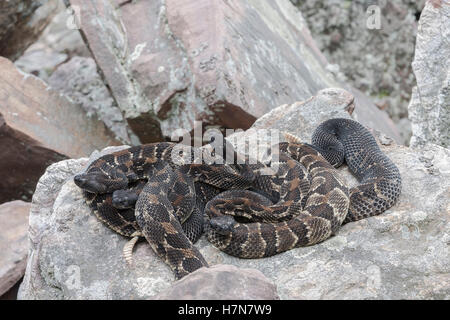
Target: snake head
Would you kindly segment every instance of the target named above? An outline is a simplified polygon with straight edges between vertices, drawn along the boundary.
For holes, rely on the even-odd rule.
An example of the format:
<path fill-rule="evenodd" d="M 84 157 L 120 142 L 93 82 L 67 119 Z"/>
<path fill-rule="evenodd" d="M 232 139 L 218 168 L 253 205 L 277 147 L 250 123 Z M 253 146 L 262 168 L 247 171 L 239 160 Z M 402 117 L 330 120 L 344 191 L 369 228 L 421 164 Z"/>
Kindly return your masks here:
<path fill-rule="evenodd" d="M 76 185 L 86 191 L 93 193 L 108 193 L 121 188 L 125 188 L 127 185 L 127 181 L 121 182 L 113 179 L 102 172 L 98 171 L 93 171 L 95 172 L 91 172 L 79 174 L 74 177 L 74 181 Z"/>
<path fill-rule="evenodd" d="M 223 215 L 225 216 L 220 216 L 212 218 L 211 217 L 210 224 L 211 229 L 220 234 L 225 235 L 226 235 L 232 232 L 233 228 L 236 223 L 235 219 L 231 216 Z"/>
<path fill-rule="evenodd" d="M 138 196 L 134 191 L 130 190 L 117 190 L 113 192 L 112 199 L 112 206 L 118 209 L 124 209 L 133 208 L 136 203 Z"/>

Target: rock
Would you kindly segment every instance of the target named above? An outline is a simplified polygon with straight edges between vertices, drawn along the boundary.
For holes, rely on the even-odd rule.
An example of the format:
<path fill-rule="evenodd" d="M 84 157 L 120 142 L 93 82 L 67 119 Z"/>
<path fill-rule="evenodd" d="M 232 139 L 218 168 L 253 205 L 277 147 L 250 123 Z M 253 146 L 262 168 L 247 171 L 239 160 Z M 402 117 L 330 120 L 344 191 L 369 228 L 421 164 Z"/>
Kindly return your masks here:
<path fill-rule="evenodd" d="M 277 141 L 284 141 L 283 131 L 286 131 L 306 141 L 310 141 L 310 136 L 318 124 L 330 118 L 352 118 L 363 123 L 370 123 L 374 124 L 372 115 L 358 109 L 360 105 L 352 94 L 344 89 L 336 88 L 328 88 L 319 91 L 316 95 L 307 100 L 290 104 L 282 105 L 265 114 L 254 123 L 251 129 L 243 133 L 238 133 L 230 138 L 235 139 L 241 148 L 250 141 L 258 141 L 258 147 L 262 146 L 269 147 Z M 270 129 L 276 129 L 279 134 L 270 134 Z M 265 136 L 260 134 L 264 131 L 268 133 Z M 245 149 L 240 149 L 241 154 L 245 152 Z M 386 129 L 389 129 L 389 124 L 386 124 Z M 302 124 L 300 127 L 298 123 Z M 279 140 L 273 140 L 274 138 Z"/>
<path fill-rule="evenodd" d="M 254 269 L 240 269 L 232 265 L 219 265 L 199 269 L 178 281 L 170 288 L 151 298 L 157 300 L 279 300 L 276 290 L 276 286 L 259 271 Z"/>
<path fill-rule="evenodd" d="M 0 297 L 11 288 L 22 278 L 25 272 L 28 249 L 28 241 L 27 236 L 29 212 L 31 204 L 21 201 L 14 201 L 0 204 Z"/>
<path fill-rule="evenodd" d="M 58 0 L 59 9 L 57 14 L 53 18 L 36 43 L 51 51 L 61 53 L 66 53 L 69 59 L 74 56 L 90 57 L 90 53 L 83 40 L 80 34 L 77 22 L 77 8 L 68 7 L 63 3 L 67 0 Z M 34 48 L 31 45 L 29 49 Z"/>
<path fill-rule="evenodd" d="M 325 67 L 329 64 L 317 48 L 301 15 L 287 0 L 273 2 L 249 1 L 212 1 L 204 0 L 189 2 L 177 0 L 157 1 L 123 1 L 109 2 L 96 1 L 88 4 L 80 0 L 70 0 L 71 5 L 80 7 L 81 31 L 111 90 L 113 96 L 131 128 L 143 143 L 158 141 L 170 137 L 175 129 L 193 130 L 195 120 L 203 121 L 206 128 L 212 126 L 248 129 L 257 118 L 279 105 L 309 98 L 319 90 L 329 87 L 347 87 L 338 82 Z M 368 99 L 361 99 L 358 103 L 363 113 L 374 115 L 370 118 L 380 130 L 397 139 L 399 136 L 393 125 L 388 130 L 390 119 Z M 210 18 L 206 19 L 204 12 L 208 12 Z"/>
<path fill-rule="evenodd" d="M 138 140 L 129 129 L 126 122 L 97 70 L 96 62 L 91 58 L 90 53 L 81 37 L 76 25 L 71 25 L 73 18 L 71 8 L 66 8 L 60 0 L 58 12 L 35 43 L 29 47 L 21 57 L 14 64 L 23 71 L 35 75 L 46 82 L 54 89 L 64 94 L 74 102 L 81 105 L 89 117 L 96 116 L 114 133 L 116 138 L 123 143 L 130 143 L 139 144 Z"/>
<path fill-rule="evenodd" d="M 336 118 L 351 118 L 350 116 L 353 112 L 357 112 L 355 106 L 354 97 L 347 91 L 337 88 L 329 88 L 320 91 L 314 96 L 307 100 L 290 104 L 282 105 L 267 113 L 256 121 L 252 127 L 254 129 L 275 129 L 281 131 L 287 131 L 305 140 L 309 140 L 311 134 L 317 126 L 318 123 L 321 123 L 331 117 Z M 301 126 L 297 125 L 301 122 Z"/>
<path fill-rule="evenodd" d="M 446 147 L 450 147 L 450 55 L 450 6 L 445 2 L 440 6 L 432 2 L 428 2 L 423 10 L 420 18 L 416 46 L 416 51 L 412 67 L 418 84 L 413 90 L 412 97 L 408 108 L 413 134 L 409 144 L 414 147 L 421 147 L 429 143 L 433 143 Z"/>
<path fill-rule="evenodd" d="M 345 90 L 337 88 L 329 88 L 319 91 L 316 95 L 307 100 L 279 106 L 258 119 L 249 130 L 229 135 L 228 138 L 238 148 L 239 152 L 254 155 L 257 151 L 250 148 L 268 148 L 272 145 L 280 141 L 284 141 L 284 132 L 288 132 L 298 137 L 300 137 L 305 141 L 309 141 L 310 137 L 316 126 L 331 117 L 336 118 L 351 118 L 351 114 L 356 113 L 355 107 L 354 96 Z"/>
<path fill-rule="evenodd" d="M 94 118 L 86 116 L 84 110 L 50 88 L 36 77 L 21 73 L 9 60 L 0 57 L 0 80 L 2 84 L 0 88 L 0 145 L 2 149 L 2 155 L 0 159 L 0 175 L 3 177 L 0 182 L 0 203 L 16 199 L 30 200 L 37 181 L 49 164 L 59 161 L 68 157 L 78 157 L 91 154 L 94 150 L 110 145 L 117 145 L 118 141 L 106 129 L 103 124 Z"/>
<path fill-rule="evenodd" d="M 14 286 L 1 296 L 0 297 L 0 301 L 3 300 L 17 300 L 17 295 L 20 285 L 21 280 L 14 285 Z"/>
<path fill-rule="evenodd" d="M 45 81 L 47 81 L 49 76 L 52 74 L 57 67 L 68 60 L 68 55 L 65 53 L 55 52 L 43 47 L 40 43 L 35 43 L 17 60 L 15 61 L 15 65 L 22 71 L 26 73 L 32 74 L 36 76 Z"/>
<path fill-rule="evenodd" d="M 8 125 L 0 112 L 0 145 L 3 151 L 0 160 L 0 174 L 4 178 L 0 180 L 0 186 L 2 190 L 0 194 L 0 203 L 16 199 L 20 199 L 30 201 L 37 182 L 40 177 L 48 165 L 66 158 L 64 155 L 50 149 L 44 148 L 41 143 L 31 138 L 22 132 Z"/>
<path fill-rule="evenodd" d="M 62 0 L 57 0 L 58 4 L 57 14 L 53 17 L 36 42 L 29 46 L 27 50 L 15 61 L 15 65 L 25 72 L 30 73 L 46 81 L 59 65 L 69 60 L 75 56 L 90 57 L 90 53 L 83 41 L 75 23 L 72 8 L 66 8 Z"/>
<path fill-rule="evenodd" d="M 36 1 L 28 0 L 10 0 L 0 2 L 0 55 L 13 60 L 17 59 L 29 45 L 33 43 L 39 36 L 56 12 L 57 12 L 59 1 L 55 0 L 40 0 Z"/>
<path fill-rule="evenodd" d="M 211 245 L 202 237 L 196 245 L 210 265 L 225 264 L 236 266 L 240 270 L 249 268 L 260 270 L 276 287 L 280 299 L 450 299 L 448 243 L 450 239 L 450 150 L 430 144 L 426 150 L 416 150 L 397 145 L 383 136 L 381 148 L 399 167 L 403 180 L 403 191 L 398 203 L 382 215 L 344 225 L 335 236 L 317 245 L 299 248 L 269 258 L 248 260 L 228 256 Z M 145 241 L 140 241 L 135 249 L 133 267 L 128 267 L 122 256 L 122 248 L 128 240 L 111 231 L 95 218 L 83 199 L 82 192 L 72 181 L 73 175 L 83 170 L 89 161 L 86 157 L 78 160 L 67 160 L 51 165 L 40 180 L 33 199 L 30 217 L 30 251 L 26 274 L 19 292 L 19 299 L 147 299 L 159 294 L 177 284 L 168 266 L 159 260 Z M 273 111 L 273 123 L 267 115 L 254 125 L 260 128 L 266 128 L 287 130 L 308 142 L 312 132 L 301 128 L 316 127 L 319 121 L 338 116 L 347 116 L 349 93 L 330 88 L 309 101 L 279 107 L 278 112 Z M 339 170 L 353 186 L 356 182 L 345 167 Z M 180 296 L 192 294 L 179 291 Z M 331 109 L 325 110 L 328 100 Z"/>
<path fill-rule="evenodd" d="M 81 105 L 89 117 L 97 115 L 122 143 L 130 144 L 131 140 L 128 127 L 119 108 L 117 106 L 100 76 L 97 71 L 97 67 L 95 62 L 92 58 L 78 57 L 73 57 L 71 60 L 58 67 L 48 80 L 49 85 L 56 90 L 63 93 L 76 103 Z M 130 132 L 134 140 L 134 144 L 139 144 L 139 140 Z"/>
<path fill-rule="evenodd" d="M 406 142 L 405 143 L 405 145 L 409 146 L 412 135 L 411 123 L 409 119 L 407 118 L 401 118 L 397 123 L 397 128 L 398 128 L 401 135 L 402 141 Z"/>
<path fill-rule="evenodd" d="M 411 65 L 413 60 L 417 29 L 417 21 L 426 1 L 393 0 L 387 1 L 370 0 L 358 1 L 322 0 L 317 1 L 291 0 L 301 11 L 319 48 L 330 62 L 339 65 L 333 67 L 341 76 L 342 81 L 346 82 L 359 89 L 371 97 L 380 108 L 386 111 L 396 124 L 401 118 L 408 122 L 408 105 L 411 95 L 411 90 L 416 83 Z M 409 139 L 401 142 L 409 143 Z M 376 27 L 377 19 L 380 24 Z M 400 125 L 399 130 L 404 128 Z"/>

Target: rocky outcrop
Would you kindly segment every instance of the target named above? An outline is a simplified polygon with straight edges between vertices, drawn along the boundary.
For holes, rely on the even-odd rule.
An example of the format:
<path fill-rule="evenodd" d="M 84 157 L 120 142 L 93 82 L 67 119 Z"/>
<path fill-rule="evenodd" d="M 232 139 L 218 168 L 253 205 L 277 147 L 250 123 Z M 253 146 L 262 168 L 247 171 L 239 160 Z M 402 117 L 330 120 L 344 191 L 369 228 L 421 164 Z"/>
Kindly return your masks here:
<path fill-rule="evenodd" d="M 320 1 L 291 0 L 301 11 L 319 48 L 331 64 L 328 68 L 339 78 L 369 95 L 379 108 L 386 111 L 398 126 L 399 130 L 403 134 L 402 141 L 408 143 L 411 135 L 411 131 L 407 109 L 413 87 L 416 83 L 411 65 L 414 55 L 414 44 L 416 39 L 417 21 L 426 1 L 393 0 L 387 1 L 370 0 L 358 1 Z"/>
<path fill-rule="evenodd" d="M 62 0 L 57 0 L 58 4 L 57 14 L 51 20 L 38 39 L 32 44 L 28 48 L 15 62 L 15 65 L 23 71 L 34 75 L 46 81 L 59 65 L 69 60 L 75 56 L 90 57 L 90 53 L 85 44 L 76 26 L 76 17 L 73 16 L 74 11 L 70 8 L 66 8 Z"/>
<path fill-rule="evenodd" d="M 172 286 L 150 299 L 159 300 L 275 300 L 279 299 L 275 285 L 259 271 L 254 269 L 241 269 L 231 265 L 218 265 L 199 269 L 178 281 Z"/>
<path fill-rule="evenodd" d="M 417 86 L 413 90 L 412 97 L 408 108 L 413 134 L 410 143 L 412 147 L 421 147 L 429 143 L 433 143 L 446 147 L 450 147 L 450 3 L 443 1 L 429 1 L 425 7 L 420 17 L 414 61 L 412 65 L 417 82 Z"/>
<path fill-rule="evenodd" d="M 0 297 L 16 284 L 23 276 L 25 272 L 26 263 L 28 251 L 28 239 L 27 235 L 28 227 L 28 219 L 31 204 L 21 201 L 13 201 L 0 205 Z"/>
<path fill-rule="evenodd" d="M 0 203 L 16 199 L 30 200 L 38 179 L 49 164 L 59 161 L 68 157 L 78 157 L 88 155 L 95 150 L 110 145 L 117 145 L 118 143 L 104 125 L 93 117 L 87 117 L 83 109 L 79 106 L 74 104 L 57 92 L 51 89 L 43 82 L 36 77 L 21 73 L 9 60 L 0 57 L 0 80 L 2 84 L 0 88 L 0 144 L 2 148 L 0 159 L 0 176 L 5 177 L 0 180 Z"/>
<path fill-rule="evenodd" d="M 316 96 L 314 96 L 307 100 L 279 106 L 258 119 L 253 125 L 251 129 L 241 133 L 239 132 L 229 137 L 234 144 L 247 143 L 251 140 L 258 141 L 258 147 L 263 143 L 268 148 L 273 142 L 273 134 L 262 135 L 263 130 L 271 130 L 275 129 L 274 134 L 277 134 L 278 141 L 284 141 L 283 132 L 288 132 L 302 138 L 305 141 L 310 141 L 310 137 L 317 125 L 330 118 L 349 118 L 357 113 L 353 95 L 345 90 L 337 88 L 328 88 L 318 92 Z"/>
<path fill-rule="evenodd" d="M 210 1 L 206 0 L 186 2 L 177 0 L 157 1 L 98 1 L 89 3 L 79 0 L 71 0 L 70 5 L 80 7 L 80 21 L 81 31 L 118 105 L 132 130 L 139 138 L 142 143 L 158 141 L 171 136 L 173 130 L 180 128 L 192 131 L 195 120 L 203 121 L 204 127 L 213 126 L 248 129 L 257 118 L 279 105 L 308 98 L 322 88 L 345 86 L 338 82 L 326 68 L 328 63 L 317 48 L 301 15 L 288 0 L 266 2 L 256 1 Z M 399 135 L 389 117 L 366 98 L 357 95 L 363 124 L 366 119 L 378 129 L 400 141 Z"/>
<path fill-rule="evenodd" d="M 40 0 L 36 1 L 28 0 L 10 0 L 0 2 L 0 55 L 13 60 L 17 59 L 29 45 L 33 43 L 39 36 L 57 11 L 59 3 L 59 0 Z"/>
<path fill-rule="evenodd" d="M 52 74 L 48 80 L 49 85 L 54 89 L 66 95 L 74 102 L 82 106 L 88 116 L 98 116 L 120 141 L 127 144 L 138 144 L 139 140 L 130 131 L 125 120 L 120 110 L 117 106 L 100 76 L 97 71 L 97 67 L 95 62 L 92 58 L 80 57 L 73 57 L 70 61 L 58 67 Z"/>
<path fill-rule="evenodd" d="M 381 215 L 344 225 L 335 236 L 317 245 L 292 250 L 269 258 L 250 260 L 234 258 L 219 251 L 203 238 L 196 244 L 210 265 L 225 264 L 238 267 L 236 278 L 246 276 L 242 269 L 257 269 L 277 287 L 277 294 L 282 299 L 450 299 L 448 276 L 450 269 L 450 258 L 448 254 L 450 197 L 450 150 L 432 144 L 420 151 L 397 145 L 390 139 L 377 133 L 382 149 L 399 167 L 403 180 L 402 195 L 395 206 Z M 73 182 L 73 175 L 83 170 L 89 162 L 101 154 L 93 154 L 90 159 L 67 160 L 51 165 L 39 181 L 33 200 L 30 216 L 30 249 L 27 269 L 19 294 L 20 299 L 145 299 L 171 292 L 170 297 L 204 297 L 201 293 L 189 291 L 191 287 L 176 282 L 169 268 L 159 260 L 145 241 L 138 242 L 134 255 L 134 265 L 130 268 L 122 257 L 122 249 L 127 240 L 107 228 L 97 220 L 83 199 L 82 192 Z M 305 141 L 310 141 L 311 129 L 327 118 L 347 115 L 347 110 L 351 110 L 352 96 L 339 88 L 320 91 L 317 96 L 300 103 L 280 106 L 255 124 L 258 129 L 281 129 L 297 135 Z M 353 186 L 356 181 L 345 167 L 339 170 Z"/>

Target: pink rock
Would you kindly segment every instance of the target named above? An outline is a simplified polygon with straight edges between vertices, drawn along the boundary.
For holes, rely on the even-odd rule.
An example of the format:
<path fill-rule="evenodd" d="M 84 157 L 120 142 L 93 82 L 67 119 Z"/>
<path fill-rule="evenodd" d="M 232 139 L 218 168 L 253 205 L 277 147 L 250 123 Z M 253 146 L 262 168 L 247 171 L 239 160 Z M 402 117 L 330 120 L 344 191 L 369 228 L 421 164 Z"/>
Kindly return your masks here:
<path fill-rule="evenodd" d="M 28 240 L 27 236 L 28 226 L 28 218 L 31 204 L 21 201 L 13 201 L 0 205 L 0 296 L 2 295 L 15 285 L 23 276 L 25 272 L 28 250 Z"/>
<path fill-rule="evenodd" d="M 315 44 L 301 15 L 289 1 L 268 2 L 231 0 L 227 1 L 198 0 L 137 1 L 95 1 L 87 3 L 80 0 L 70 0 L 71 5 L 80 8 L 81 30 L 93 55 L 130 127 L 143 143 L 158 141 L 170 137 L 174 130 L 180 128 L 192 131 L 195 121 L 202 121 L 205 129 L 209 126 L 248 129 L 255 120 L 279 105 L 305 100 L 324 88 L 344 86 L 338 83 L 326 69 L 328 63 Z M 373 103 L 361 99 L 364 108 L 379 116 L 380 112 Z M 379 123 L 391 120 L 387 117 L 377 117 Z"/>
<path fill-rule="evenodd" d="M 2 149 L 0 156 L 0 191 L 0 203 L 16 199 L 28 200 L 33 192 L 38 179 L 43 173 L 48 165 L 69 157 L 80 157 L 89 155 L 92 151 L 111 145 L 120 144 L 105 127 L 103 123 L 94 118 L 87 117 L 83 109 L 79 106 L 72 103 L 63 96 L 47 87 L 45 83 L 33 76 L 21 73 L 9 60 L 0 57 L 0 111 L 0 145 Z"/>

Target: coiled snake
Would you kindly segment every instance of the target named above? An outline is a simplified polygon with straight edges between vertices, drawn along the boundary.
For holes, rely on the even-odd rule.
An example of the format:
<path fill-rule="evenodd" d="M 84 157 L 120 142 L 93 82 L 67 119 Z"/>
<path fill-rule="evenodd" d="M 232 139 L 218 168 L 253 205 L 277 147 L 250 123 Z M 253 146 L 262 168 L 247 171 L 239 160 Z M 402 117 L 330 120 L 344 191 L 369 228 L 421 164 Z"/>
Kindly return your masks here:
<path fill-rule="evenodd" d="M 144 236 L 154 250 L 171 268 L 178 279 L 208 264 L 193 243 L 205 232 L 209 241 L 228 254 L 244 258 L 258 258 L 270 256 L 296 247 L 310 245 L 323 241 L 336 233 L 342 223 L 357 220 L 381 213 L 393 205 L 399 197 L 401 189 L 401 178 L 397 167 L 383 154 L 370 132 L 356 121 L 345 119 L 331 119 L 321 124 L 313 133 L 311 145 L 302 143 L 292 136 L 286 135 L 288 142 L 278 144 L 277 162 L 278 171 L 273 175 L 262 174 L 269 166 L 261 163 L 253 164 L 195 164 L 195 151 L 191 151 L 189 164 L 181 165 L 173 161 L 174 144 L 165 142 L 138 146 L 103 156 L 92 163 L 85 172 L 74 177 L 75 183 L 84 190 L 86 199 L 97 217 L 109 227 L 124 236 L 133 237 Z M 362 184 L 349 190 L 340 178 L 333 166 L 340 166 L 344 161 Z"/>

